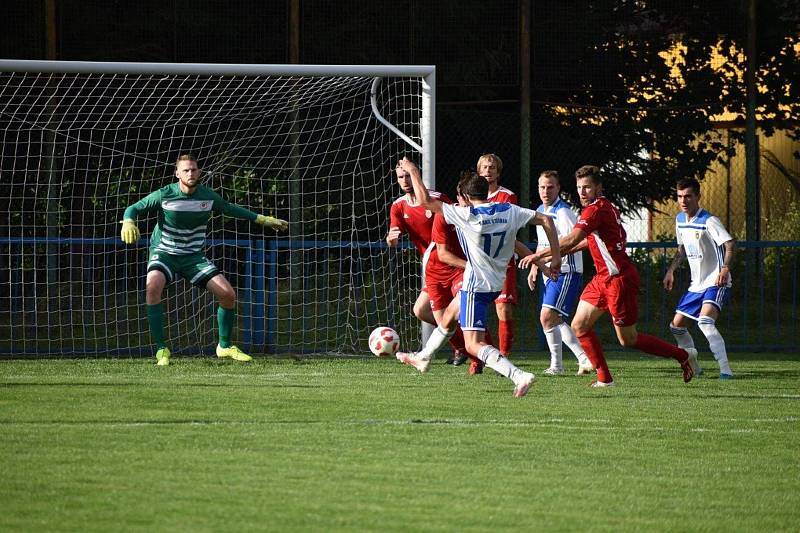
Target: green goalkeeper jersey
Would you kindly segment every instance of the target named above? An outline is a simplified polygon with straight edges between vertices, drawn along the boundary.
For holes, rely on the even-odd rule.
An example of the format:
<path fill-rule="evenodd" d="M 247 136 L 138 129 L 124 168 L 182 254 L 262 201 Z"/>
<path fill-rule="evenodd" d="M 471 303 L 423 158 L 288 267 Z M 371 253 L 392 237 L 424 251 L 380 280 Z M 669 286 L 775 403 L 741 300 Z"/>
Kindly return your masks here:
<path fill-rule="evenodd" d="M 213 213 L 223 214 L 237 218 L 255 221 L 257 214 L 240 206 L 228 202 L 210 188 L 199 185 L 193 194 L 187 194 L 181 191 L 179 183 L 175 182 L 152 193 L 125 209 L 123 218 L 136 220 L 138 214 L 157 211 L 157 222 L 150 239 L 150 252 L 161 252 L 174 255 L 184 255 L 202 252 L 205 244 L 207 225 Z"/>

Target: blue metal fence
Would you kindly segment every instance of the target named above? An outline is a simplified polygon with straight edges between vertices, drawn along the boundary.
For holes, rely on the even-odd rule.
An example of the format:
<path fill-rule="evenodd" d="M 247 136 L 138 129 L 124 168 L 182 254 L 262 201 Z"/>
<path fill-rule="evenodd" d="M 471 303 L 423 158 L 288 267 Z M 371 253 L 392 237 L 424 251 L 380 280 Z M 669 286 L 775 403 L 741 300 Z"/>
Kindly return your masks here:
<path fill-rule="evenodd" d="M 0 353 L 51 353 L 66 354 L 99 353 L 136 355 L 150 352 L 148 334 L 141 308 L 145 264 L 142 255 L 143 241 L 136 247 L 124 247 L 117 238 L 1 238 L 0 249 Z M 238 334 L 243 344 L 268 353 L 283 351 L 280 336 L 288 333 L 287 322 L 305 318 L 287 314 L 280 294 L 288 289 L 289 275 L 284 266 L 286 254 L 296 251 L 312 253 L 323 259 L 324 269 L 338 269 L 356 287 L 371 275 L 372 261 L 387 247 L 381 242 L 313 241 L 229 239 L 209 241 L 209 251 L 238 290 L 243 310 Z M 773 350 L 800 351 L 800 241 L 738 242 L 732 300 L 718 321 L 730 350 Z M 660 287 L 663 274 L 674 253 L 675 243 L 646 242 L 628 244 L 642 277 L 640 329 L 670 339 L 668 325 L 678 298 L 688 285 L 688 267 L 679 272 L 674 291 L 668 294 Z M 538 323 L 538 295 L 526 290 L 524 276 L 520 276 L 521 295 L 515 352 L 538 350 L 544 348 Z M 369 295 L 364 295 L 367 323 L 393 319 L 377 315 Z M 409 313 L 410 302 L 397 301 L 385 307 L 394 313 Z M 358 323 L 353 347 L 365 343 L 369 331 Z M 616 347 L 611 328 L 597 327 L 605 344 Z M 99 341 L 95 329 L 104 327 L 103 319 L 115 329 Z M 331 300 L 341 299 L 342 285 L 325 289 Z M 311 265 L 305 275 L 319 275 L 318 265 Z M 584 276 L 588 280 L 593 269 L 589 266 Z M 57 264 L 59 273 L 46 271 Z M 521 311 L 534 308 L 535 314 Z M 338 317 L 326 317 L 335 323 Z"/>

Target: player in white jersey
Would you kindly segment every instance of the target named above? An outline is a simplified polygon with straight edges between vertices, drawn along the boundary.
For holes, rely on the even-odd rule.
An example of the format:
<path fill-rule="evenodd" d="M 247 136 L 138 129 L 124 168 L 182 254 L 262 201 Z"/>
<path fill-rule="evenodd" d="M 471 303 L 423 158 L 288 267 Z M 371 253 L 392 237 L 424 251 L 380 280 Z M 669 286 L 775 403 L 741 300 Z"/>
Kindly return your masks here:
<path fill-rule="evenodd" d="M 730 266 L 734 257 L 735 243 L 719 219 L 699 206 L 700 192 L 699 182 L 693 178 L 679 180 L 676 187 L 678 204 L 681 210 L 676 219 L 676 235 L 678 250 L 664 277 L 663 284 L 666 290 L 671 291 L 674 283 L 674 272 L 682 262 L 684 258 L 688 258 L 691 274 L 691 284 L 678 304 L 670 329 L 680 347 L 684 349 L 694 349 L 694 342 L 686 327 L 693 319 L 707 339 L 711 350 L 719 365 L 720 379 L 731 379 L 734 375 L 729 366 L 725 343 L 715 324 L 723 306 L 729 301 L 731 283 Z"/>
<path fill-rule="evenodd" d="M 582 282 L 583 262 L 581 253 L 567 255 L 563 261 L 559 278 L 555 282 L 543 275 L 543 292 L 540 319 L 550 353 L 550 366 L 543 373 L 547 375 L 559 375 L 564 374 L 562 358 L 563 344 L 566 343 L 578 361 L 577 375 L 588 374 L 593 371 L 592 365 L 571 328 L 563 319 L 569 316 L 580 293 Z M 542 203 L 536 210 L 551 218 L 554 222 L 559 238 L 568 235 L 572 230 L 578 218 L 568 204 L 560 198 L 560 180 L 556 170 L 548 170 L 541 173 L 538 179 L 538 191 Z M 537 252 L 550 246 L 542 227 L 537 226 Z M 540 270 L 534 265 L 528 274 L 528 285 L 533 291 Z"/>
<path fill-rule="evenodd" d="M 421 179 L 418 168 L 410 160 L 404 159 L 399 163 L 411 174 L 415 192 L 421 203 L 434 212 L 443 214 L 446 222 L 455 226 L 467 260 L 458 301 L 449 305 L 442 320 L 420 353 L 398 352 L 397 359 L 413 366 L 421 372 L 427 372 L 434 354 L 454 332 L 453 322 L 454 314 L 459 313 L 459 322 L 464 333 L 467 351 L 487 366 L 515 382 L 514 397 L 525 397 L 536 376 L 516 367 L 494 347 L 485 342 L 484 337 L 487 324 L 487 306 L 494 301 L 503 287 L 507 265 L 514 251 L 517 230 L 528 224 L 544 225 L 553 253 L 551 273 L 557 277 L 561 262 L 557 235 L 552 221 L 542 214 L 507 203 L 487 202 L 488 182 L 476 174 L 470 174 L 460 180 L 457 193 L 468 202 L 468 206 L 453 206 L 431 198 Z M 542 262 L 540 268 L 548 268 Z"/>

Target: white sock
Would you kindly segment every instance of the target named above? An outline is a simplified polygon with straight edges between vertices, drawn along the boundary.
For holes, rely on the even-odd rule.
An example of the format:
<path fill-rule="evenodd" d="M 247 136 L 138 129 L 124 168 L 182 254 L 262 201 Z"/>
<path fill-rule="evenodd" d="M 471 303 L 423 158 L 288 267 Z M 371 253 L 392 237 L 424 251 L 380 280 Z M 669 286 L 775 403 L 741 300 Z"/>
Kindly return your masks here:
<path fill-rule="evenodd" d="M 698 321 L 699 328 L 708 340 L 710 348 L 719 365 L 720 373 L 732 374 L 729 364 L 724 340 L 715 325 L 715 320 L 706 316 L 701 316 Z"/>
<path fill-rule="evenodd" d="M 417 352 L 417 356 L 423 358 L 428 358 L 432 359 L 435 354 L 440 348 L 444 346 L 455 333 L 455 329 L 451 332 L 441 329 L 441 327 L 436 327 L 431 334 L 423 349 Z"/>
<path fill-rule="evenodd" d="M 562 343 L 561 332 L 557 325 L 549 330 L 544 330 L 545 337 L 550 351 L 550 356 L 551 360 L 550 365 L 551 368 L 563 368 L 562 355 Z"/>
<path fill-rule="evenodd" d="M 686 328 L 673 326 L 671 322 L 669 328 L 675 339 L 679 347 L 685 350 L 691 349 L 695 349 L 694 341 L 691 335 Z"/>
<path fill-rule="evenodd" d="M 503 356 L 498 349 L 490 345 L 486 345 L 478 351 L 477 357 L 488 367 L 509 378 L 516 384 L 518 380 L 524 372 L 509 361 L 509 359 Z"/>
<path fill-rule="evenodd" d="M 579 364 L 584 365 L 590 362 L 589 361 L 581 345 L 570 326 L 566 323 L 563 322 L 558 325 L 560 331 L 563 344 L 565 343 L 575 356 Z"/>

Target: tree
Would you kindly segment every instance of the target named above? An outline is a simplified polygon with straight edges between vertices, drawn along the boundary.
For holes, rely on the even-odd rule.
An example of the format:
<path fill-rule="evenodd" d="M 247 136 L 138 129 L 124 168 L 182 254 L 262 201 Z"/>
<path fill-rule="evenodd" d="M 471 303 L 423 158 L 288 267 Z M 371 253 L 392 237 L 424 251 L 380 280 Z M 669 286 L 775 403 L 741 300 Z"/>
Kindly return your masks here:
<path fill-rule="evenodd" d="M 747 37 L 744 4 L 717 0 L 700 2 L 678 1 L 638 1 L 618 0 L 614 2 L 582 2 L 579 17 L 564 17 L 562 13 L 534 13 L 534 34 L 538 35 L 534 48 L 534 101 L 539 102 L 534 131 L 537 147 L 533 160 L 542 165 L 572 171 L 582 164 L 596 164 L 605 167 L 607 188 L 624 211 L 644 207 L 652 209 L 655 203 L 671 197 L 676 179 L 693 175 L 701 180 L 712 162 L 728 155 L 715 126 L 715 118 L 727 112 L 735 126 L 745 121 L 744 46 Z M 790 0 L 766 0 L 758 3 L 758 104 L 759 126 L 766 136 L 783 129 L 795 140 L 800 134 L 795 117 L 800 116 L 799 86 L 788 81 L 800 79 L 798 26 L 800 7 Z M 737 131 L 735 138 L 742 143 L 742 135 Z M 556 64 L 559 60 L 568 62 L 566 66 Z"/>

